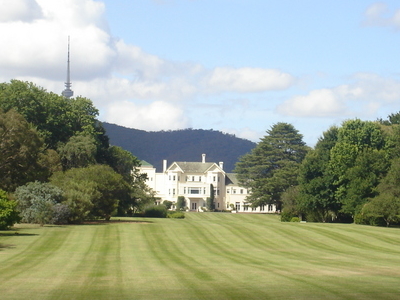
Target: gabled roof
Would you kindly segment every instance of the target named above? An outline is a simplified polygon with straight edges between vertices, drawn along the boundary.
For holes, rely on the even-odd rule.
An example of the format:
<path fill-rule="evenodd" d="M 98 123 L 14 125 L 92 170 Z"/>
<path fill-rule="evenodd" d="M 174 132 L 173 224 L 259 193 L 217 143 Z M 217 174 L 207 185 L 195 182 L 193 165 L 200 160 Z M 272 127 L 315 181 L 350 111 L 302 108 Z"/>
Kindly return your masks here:
<path fill-rule="evenodd" d="M 172 169 L 176 167 L 180 169 L 183 173 L 204 173 L 208 171 L 213 167 L 217 168 L 218 169 L 223 172 L 223 171 L 216 163 L 206 162 L 174 162 L 168 169 L 168 170 Z"/>
<path fill-rule="evenodd" d="M 207 171 L 214 163 L 210 163 L 204 162 L 206 163 L 198 162 L 176 162 L 178 166 L 182 169 L 183 172 L 188 173 L 203 173 Z"/>
<path fill-rule="evenodd" d="M 141 160 L 140 163 L 142 167 L 153 167 L 153 165 L 144 160 Z"/>
<path fill-rule="evenodd" d="M 226 173 L 225 182 L 226 186 L 230 185 L 239 186 L 240 186 L 239 182 L 237 178 L 236 173 Z"/>

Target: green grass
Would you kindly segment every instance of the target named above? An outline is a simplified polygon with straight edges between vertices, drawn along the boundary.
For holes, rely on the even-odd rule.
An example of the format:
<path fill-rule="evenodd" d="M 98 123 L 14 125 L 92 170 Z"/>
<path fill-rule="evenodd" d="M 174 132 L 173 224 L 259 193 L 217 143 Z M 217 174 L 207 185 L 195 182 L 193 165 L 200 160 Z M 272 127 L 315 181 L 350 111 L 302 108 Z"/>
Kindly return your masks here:
<path fill-rule="evenodd" d="M 371 227 L 345 224 L 280 223 L 277 216 L 215 213 L 188 213 L 185 219 L 134 219 L 148 222 L 98 224 L 75 226 L 47 226 L 19 225 L 16 230 L 0 231 L 0 299 L 375 299 L 400 299 L 400 229 Z"/>

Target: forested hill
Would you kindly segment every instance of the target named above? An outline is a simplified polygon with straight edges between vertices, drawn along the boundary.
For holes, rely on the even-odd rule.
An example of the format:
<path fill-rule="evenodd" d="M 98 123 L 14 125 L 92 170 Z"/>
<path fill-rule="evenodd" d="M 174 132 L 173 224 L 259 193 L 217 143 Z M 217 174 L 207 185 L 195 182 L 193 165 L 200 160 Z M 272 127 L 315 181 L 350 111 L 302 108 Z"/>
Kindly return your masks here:
<path fill-rule="evenodd" d="M 231 172 L 234 168 L 240 156 L 245 154 L 255 147 L 255 143 L 245 139 L 238 138 L 233 135 L 223 133 L 219 131 L 196 129 L 188 129 L 172 131 L 147 132 L 142 130 L 132 129 L 104 122 L 103 125 L 110 140 L 110 144 L 121 147 L 129 151 L 141 160 L 144 160 L 156 167 L 158 172 L 162 171 L 162 162 L 165 158 L 168 162 L 168 165 L 174 161 L 191 161 L 200 162 L 203 153 L 206 153 L 206 162 L 224 162 L 224 168 L 225 172 Z"/>

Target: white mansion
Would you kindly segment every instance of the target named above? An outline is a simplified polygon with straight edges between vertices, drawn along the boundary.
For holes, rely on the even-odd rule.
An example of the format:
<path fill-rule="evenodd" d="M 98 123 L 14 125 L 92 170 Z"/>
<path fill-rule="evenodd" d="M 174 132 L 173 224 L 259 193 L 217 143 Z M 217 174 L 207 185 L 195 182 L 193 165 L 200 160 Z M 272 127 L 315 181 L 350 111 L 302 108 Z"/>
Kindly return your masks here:
<path fill-rule="evenodd" d="M 276 209 L 275 205 L 268 205 L 252 208 L 246 200 L 247 189 L 239 185 L 235 173 L 226 173 L 223 169 L 223 162 L 216 163 L 206 162 L 206 155 L 203 153 L 201 162 L 174 162 L 168 166 L 166 160 L 163 161 L 163 173 L 156 173 L 156 169 L 151 165 L 143 161 L 140 169 L 140 173 L 146 173 L 148 178 L 147 185 L 156 192 L 157 202 L 159 204 L 166 200 L 172 201 L 175 204 L 179 196 L 185 197 L 187 209 L 191 211 L 202 211 L 206 205 L 206 201 L 210 194 L 211 187 L 214 187 L 215 210 L 231 210 L 235 212 L 262 213 L 275 213 Z"/>

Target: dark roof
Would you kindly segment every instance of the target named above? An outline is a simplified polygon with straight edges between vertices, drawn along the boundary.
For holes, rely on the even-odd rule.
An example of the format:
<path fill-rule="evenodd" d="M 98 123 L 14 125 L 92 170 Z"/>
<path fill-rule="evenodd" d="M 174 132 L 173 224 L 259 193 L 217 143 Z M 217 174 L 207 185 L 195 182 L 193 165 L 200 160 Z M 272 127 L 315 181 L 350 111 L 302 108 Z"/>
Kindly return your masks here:
<path fill-rule="evenodd" d="M 226 173 L 225 184 L 228 185 L 233 185 L 238 186 L 240 185 L 236 175 L 236 173 Z"/>
<path fill-rule="evenodd" d="M 140 162 L 141 166 L 153 167 L 153 165 L 144 160 L 141 160 Z"/>
<path fill-rule="evenodd" d="M 185 173 L 202 173 L 206 172 L 209 168 L 215 164 L 216 163 L 204 162 L 206 163 L 198 162 L 175 162 L 182 170 Z"/>

